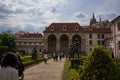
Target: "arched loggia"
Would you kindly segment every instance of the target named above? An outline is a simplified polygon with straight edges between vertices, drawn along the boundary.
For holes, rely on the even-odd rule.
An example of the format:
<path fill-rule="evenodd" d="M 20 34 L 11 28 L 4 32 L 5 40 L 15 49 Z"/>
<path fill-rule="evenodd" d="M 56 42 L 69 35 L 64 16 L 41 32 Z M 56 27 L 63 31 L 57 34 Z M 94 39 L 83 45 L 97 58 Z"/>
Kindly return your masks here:
<path fill-rule="evenodd" d="M 52 35 L 48 36 L 48 51 L 51 52 L 57 51 L 56 50 L 56 36 L 55 35 Z"/>
<path fill-rule="evenodd" d="M 80 53 L 81 51 L 81 37 L 78 35 L 74 35 L 72 38 L 72 44 L 77 43 L 75 42 L 79 42 L 78 46 L 77 44 L 78 48 L 78 52 Z"/>
<path fill-rule="evenodd" d="M 67 52 L 69 47 L 69 39 L 67 35 L 62 35 L 60 38 L 60 50 L 63 51 Z"/>

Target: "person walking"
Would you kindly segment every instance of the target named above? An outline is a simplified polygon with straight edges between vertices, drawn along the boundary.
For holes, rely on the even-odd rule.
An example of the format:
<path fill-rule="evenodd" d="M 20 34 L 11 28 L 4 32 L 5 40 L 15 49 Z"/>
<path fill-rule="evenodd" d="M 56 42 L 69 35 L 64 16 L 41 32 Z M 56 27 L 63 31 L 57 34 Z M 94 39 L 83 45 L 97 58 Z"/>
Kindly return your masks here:
<path fill-rule="evenodd" d="M 63 55 L 61 54 L 63 53 L 59 53 L 59 60 L 61 61 Z"/>
<path fill-rule="evenodd" d="M 56 55 L 54 51 L 53 55 L 53 59 L 55 62 L 55 57 Z"/>
<path fill-rule="evenodd" d="M 43 55 L 45 64 L 47 64 L 48 57 L 47 53 L 43 53 L 45 54 Z"/>
<path fill-rule="evenodd" d="M 55 57 L 55 61 L 58 61 L 58 53 L 54 53 L 56 54 Z"/>
<path fill-rule="evenodd" d="M 17 64 L 17 59 L 15 55 L 11 52 L 8 52 L 4 57 L 1 63 L 0 76 L 0 80 L 18 80 L 18 72 L 15 68 Z"/>
<path fill-rule="evenodd" d="M 37 55 L 38 53 L 36 47 L 34 47 L 32 54 L 32 58 L 33 60 L 37 60 Z"/>

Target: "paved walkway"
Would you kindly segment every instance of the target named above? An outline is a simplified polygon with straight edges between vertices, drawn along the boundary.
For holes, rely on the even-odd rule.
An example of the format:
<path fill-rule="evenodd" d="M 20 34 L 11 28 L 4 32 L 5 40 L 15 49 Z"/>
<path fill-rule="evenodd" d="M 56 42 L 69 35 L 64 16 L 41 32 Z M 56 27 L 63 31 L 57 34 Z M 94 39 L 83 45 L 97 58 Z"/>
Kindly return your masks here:
<path fill-rule="evenodd" d="M 25 70 L 24 75 L 24 80 L 61 80 L 64 67 L 65 61 L 65 59 L 60 60 L 62 61 L 54 62 L 53 59 L 49 59 L 51 60 L 48 60 L 48 64 L 46 64 L 43 62 L 39 64 Z"/>

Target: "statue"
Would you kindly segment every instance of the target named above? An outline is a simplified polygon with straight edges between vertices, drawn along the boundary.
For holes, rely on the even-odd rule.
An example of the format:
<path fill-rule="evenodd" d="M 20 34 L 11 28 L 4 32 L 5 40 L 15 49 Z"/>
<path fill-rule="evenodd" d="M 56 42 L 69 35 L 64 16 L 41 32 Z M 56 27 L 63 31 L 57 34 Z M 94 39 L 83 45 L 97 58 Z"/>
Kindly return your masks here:
<path fill-rule="evenodd" d="M 71 45 L 68 53 L 69 53 L 69 57 L 71 58 L 75 58 L 75 55 L 77 55 L 79 59 L 78 47 L 79 49 L 79 41 L 78 41 L 76 42 Z"/>
<path fill-rule="evenodd" d="M 32 53 L 32 58 L 33 60 L 37 60 L 37 50 L 35 46 Z"/>
<path fill-rule="evenodd" d="M 77 70 L 79 63 L 80 65 L 79 54 L 79 50 L 78 52 L 79 44 L 80 44 L 78 40 L 77 42 L 73 43 L 70 47 L 68 54 L 69 54 L 69 57 L 71 61 L 71 68 L 76 68 Z"/>

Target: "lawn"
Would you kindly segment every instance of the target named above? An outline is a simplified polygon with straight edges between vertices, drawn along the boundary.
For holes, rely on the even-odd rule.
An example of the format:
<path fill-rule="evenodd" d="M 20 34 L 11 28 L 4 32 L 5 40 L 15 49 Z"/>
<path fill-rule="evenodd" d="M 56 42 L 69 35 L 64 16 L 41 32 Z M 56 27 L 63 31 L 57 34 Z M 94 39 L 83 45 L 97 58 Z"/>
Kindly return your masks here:
<path fill-rule="evenodd" d="M 44 59 L 41 55 L 39 55 L 37 56 L 37 60 L 32 60 L 31 55 L 24 55 L 26 56 L 21 56 L 22 61 L 25 67 L 26 68 L 27 68 L 34 65 L 39 63 L 45 60 Z M 49 60 L 51 58 L 49 55 Z"/>

